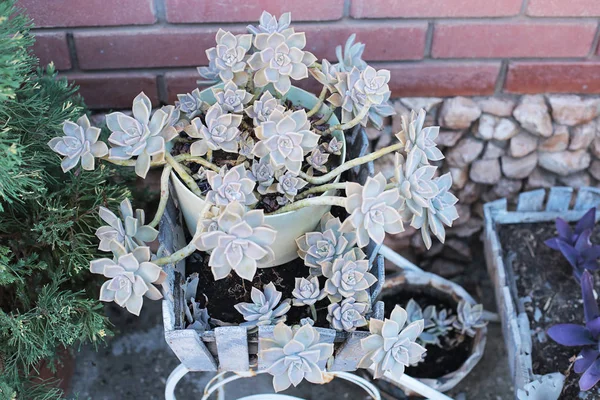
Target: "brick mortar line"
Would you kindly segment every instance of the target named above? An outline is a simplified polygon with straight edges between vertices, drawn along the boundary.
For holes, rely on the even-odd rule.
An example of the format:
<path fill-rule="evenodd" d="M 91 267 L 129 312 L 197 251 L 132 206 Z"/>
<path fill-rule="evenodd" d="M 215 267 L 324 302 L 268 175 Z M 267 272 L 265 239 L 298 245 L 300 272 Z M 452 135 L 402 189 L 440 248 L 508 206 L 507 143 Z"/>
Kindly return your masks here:
<path fill-rule="evenodd" d="M 525 17 L 531 17 L 527 15 L 527 9 L 529 4 L 529 0 L 523 0 L 522 3 L 521 7 L 520 14 L 521 15 Z M 567 0 L 562 0 L 565 1 Z"/>
<path fill-rule="evenodd" d="M 503 93 L 507 75 L 509 60 L 503 60 L 497 77 L 494 94 L 496 95 L 502 93 Z"/>
<path fill-rule="evenodd" d="M 429 21 L 426 34 L 425 45 L 425 50 L 424 59 L 431 59 L 432 57 L 433 38 L 434 34 L 435 25 L 435 21 L 431 20 L 433 21 Z"/>
<path fill-rule="evenodd" d="M 600 24 L 598 24 L 594 38 L 592 42 L 590 51 L 588 55 L 588 59 L 597 55 L 597 51 L 600 38 Z"/>
<path fill-rule="evenodd" d="M 546 23 L 571 22 L 598 22 L 598 17 L 536 17 L 524 16 L 527 18 L 520 18 L 520 14 L 515 16 L 505 17 L 441 18 L 432 17 L 414 18 L 398 18 L 364 19 L 344 18 L 336 20 L 312 21 L 296 21 L 293 25 L 318 26 L 357 26 L 375 24 L 413 23 L 433 22 L 474 24 L 475 23 L 506 22 L 541 22 Z M 32 30 L 34 32 L 61 32 L 68 30 L 74 33 L 80 32 L 119 31 L 142 31 L 161 30 L 158 28 L 165 28 L 186 30 L 192 27 L 199 28 L 216 29 L 226 27 L 230 29 L 237 28 L 244 28 L 253 22 L 195 23 L 171 23 L 164 21 L 159 21 L 155 24 L 141 25 L 96 26 L 78 27 L 39 27 Z"/>

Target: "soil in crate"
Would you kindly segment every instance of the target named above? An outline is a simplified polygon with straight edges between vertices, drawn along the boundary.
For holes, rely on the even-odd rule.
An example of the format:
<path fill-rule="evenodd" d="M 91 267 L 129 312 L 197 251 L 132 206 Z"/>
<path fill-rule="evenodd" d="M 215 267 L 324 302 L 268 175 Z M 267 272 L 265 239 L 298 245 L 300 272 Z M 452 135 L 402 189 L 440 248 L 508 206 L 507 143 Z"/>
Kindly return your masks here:
<path fill-rule="evenodd" d="M 441 340 L 442 347 L 435 345 L 429 344 L 425 346 L 427 351 L 424 361 L 417 364 L 406 369 L 406 374 L 415 378 L 420 378 L 437 379 L 460 368 L 470 355 L 473 347 L 473 338 L 466 336 L 463 341 L 457 344 L 453 344 L 460 335 L 451 330 L 450 334 Z M 412 288 L 403 288 L 397 293 L 382 296 L 381 300 L 385 305 L 385 315 L 388 319 L 396 304 L 405 308 L 408 302 L 411 298 L 415 300 L 422 309 L 430 305 L 435 305 L 437 310 L 446 309 L 451 310 L 455 316 L 457 303 L 449 298 L 442 298 L 431 293 L 426 293 L 417 291 Z"/>
<path fill-rule="evenodd" d="M 512 260 L 512 270 L 515 277 L 518 299 L 525 298 L 524 307 L 529 320 L 532 336 L 532 365 L 534 374 L 546 374 L 560 371 L 567 377 L 560 399 L 600 399 L 600 395 L 596 389 L 586 392 L 584 397 L 579 397 L 580 392 L 578 383 L 580 376 L 572 370 L 574 361 L 581 348 L 560 346 L 546 335 L 547 328 L 559 323 L 584 324 L 584 317 L 581 290 L 579 285 L 572 275 L 572 268 L 559 252 L 546 246 L 544 241 L 557 235 L 554 223 L 537 223 L 531 224 L 500 225 L 499 235 L 504 254 L 505 260 Z M 596 228 L 591 239 L 594 244 L 600 244 L 600 229 Z M 595 273 L 596 283 L 600 281 Z M 510 261 L 506 265 L 510 270 Z"/>

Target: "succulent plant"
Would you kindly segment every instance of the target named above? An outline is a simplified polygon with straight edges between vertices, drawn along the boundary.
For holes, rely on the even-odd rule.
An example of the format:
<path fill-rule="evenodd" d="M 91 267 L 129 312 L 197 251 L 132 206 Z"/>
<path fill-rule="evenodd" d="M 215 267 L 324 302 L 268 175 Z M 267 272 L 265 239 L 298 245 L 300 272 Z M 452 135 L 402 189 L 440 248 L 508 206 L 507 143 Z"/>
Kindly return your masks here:
<path fill-rule="evenodd" d="M 370 307 L 368 303 L 357 302 L 355 298 L 348 298 L 339 303 L 333 303 L 328 306 L 328 312 L 327 319 L 330 323 L 332 328 L 341 331 L 351 332 L 359 328 L 367 325 L 365 314 L 369 311 Z"/>
<path fill-rule="evenodd" d="M 446 309 L 439 310 L 433 305 L 428 305 L 423 312 L 424 319 L 432 322 L 433 326 L 426 328 L 419 338 L 424 342 L 440 345 L 440 338 L 448 335 L 453 328 L 453 325 L 456 321 L 456 316 L 449 315 L 451 312 Z"/>
<path fill-rule="evenodd" d="M 339 140 L 335 137 L 332 137 L 330 141 L 327 143 L 323 143 L 322 145 L 325 150 L 326 151 L 331 154 L 337 155 L 341 155 L 341 151 L 343 147 L 343 142 Z"/>
<path fill-rule="evenodd" d="M 314 175 L 313 170 L 315 170 L 324 173 L 328 172 L 326 164 L 329 158 L 329 154 L 323 153 L 317 146 L 306 158 L 307 163 L 311 166 L 308 172 L 309 175 Z"/>
<path fill-rule="evenodd" d="M 271 161 L 274 166 L 279 167 L 285 166 L 290 171 L 296 174 L 300 172 L 304 155 L 313 150 L 318 144 L 319 136 L 310 130 L 310 123 L 307 119 L 306 113 L 303 109 L 286 115 L 276 110 L 271 113 L 269 120 L 255 128 L 256 135 L 260 140 L 255 146 L 253 152 L 257 157 L 261 158 L 269 155 Z"/>
<path fill-rule="evenodd" d="M 252 151 L 255 145 L 255 142 L 252 136 L 248 133 L 244 133 L 239 142 L 239 148 L 238 152 L 239 156 L 244 157 L 244 159 L 252 160 L 254 157 Z"/>
<path fill-rule="evenodd" d="M 205 116 L 205 126 L 199 118 L 194 118 L 191 122 L 185 129 L 186 133 L 191 137 L 199 140 L 194 142 L 190 150 L 191 154 L 200 156 L 206 154 L 208 149 L 215 150 L 221 150 L 232 153 L 237 153 L 240 139 L 240 132 L 238 128 L 242 121 L 242 115 L 226 113 L 219 104 L 215 104 L 210 107 Z"/>
<path fill-rule="evenodd" d="M 130 199 L 124 199 L 120 204 L 119 211 L 121 218 L 120 218 L 107 208 L 100 206 L 99 210 L 99 214 L 102 220 L 108 224 L 97 229 L 95 233 L 100 240 L 99 250 L 108 252 L 112 250 L 115 254 L 120 255 L 132 252 L 136 248 L 142 246 L 146 243 L 154 241 L 158 235 L 158 231 L 151 226 L 145 225 L 145 212 L 141 209 L 137 209 L 134 215 Z"/>
<path fill-rule="evenodd" d="M 203 100 L 201 99 L 201 95 L 199 89 L 197 88 L 190 93 L 182 94 L 177 94 L 178 100 L 174 103 L 179 109 L 182 112 L 188 117 L 186 118 L 192 119 L 200 114 L 202 110 Z"/>
<path fill-rule="evenodd" d="M 62 172 L 67 172 L 73 168 L 81 161 L 82 168 L 85 170 L 93 170 L 95 166 L 95 158 L 104 156 L 108 154 L 108 146 L 103 142 L 99 142 L 100 129 L 91 126 L 87 116 L 83 115 L 75 123 L 71 121 L 64 121 L 62 129 L 66 136 L 53 138 L 47 143 L 51 149 L 64 157 L 61 163 Z"/>
<path fill-rule="evenodd" d="M 256 181 L 249 177 L 248 172 L 243 165 L 238 165 L 227 172 L 226 168 L 222 168 L 219 173 L 212 171 L 206 172 L 208 182 L 211 188 L 206 196 L 206 200 L 212 204 L 219 206 L 225 206 L 232 202 L 238 202 L 243 205 L 254 205 L 258 200 L 253 191 L 256 185 Z"/>
<path fill-rule="evenodd" d="M 309 52 L 301 50 L 306 46 L 306 39 L 304 33 L 296 33 L 291 28 L 282 32 L 264 33 L 259 33 L 255 36 L 254 45 L 258 51 L 253 54 L 248 60 L 248 65 L 255 71 L 254 78 L 254 83 L 256 87 L 264 87 L 270 83 L 272 83 L 276 91 L 282 94 L 286 94 L 289 90 L 291 86 L 290 78 L 296 80 L 304 79 L 308 77 L 308 66 L 312 65 L 316 60 L 315 56 Z"/>
<path fill-rule="evenodd" d="M 334 259 L 340 258 L 356 244 L 356 235 L 352 232 L 342 232 L 340 228 L 342 224 L 339 218 L 335 217 L 329 211 L 321 219 L 320 226 L 321 232 L 309 232 L 295 240 L 298 246 L 298 254 L 304 261 L 306 266 L 310 267 L 310 274 L 313 276 L 321 276 L 323 265 L 332 263 Z"/>
<path fill-rule="evenodd" d="M 245 109 L 245 113 L 250 117 L 253 118 L 253 122 L 254 126 L 258 126 L 262 123 L 268 121 L 271 114 L 274 110 L 278 110 L 281 114 L 285 112 L 285 108 L 280 102 L 277 98 L 273 97 L 269 91 L 265 91 L 260 98 L 254 101 L 250 106 Z"/>
<path fill-rule="evenodd" d="M 357 95 L 359 99 L 365 98 L 369 104 L 376 105 L 382 104 L 386 99 L 386 95 L 390 92 L 388 84 L 390 77 L 390 70 L 375 70 L 372 66 L 368 66 L 363 70 L 361 72 L 361 77 L 356 83 L 353 89 L 357 91 Z"/>
<path fill-rule="evenodd" d="M 239 86 L 243 86 L 247 83 L 248 76 L 245 71 L 246 65 L 245 57 L 252 45 L 252 34 L 234 35 L 230 32 L 219 29 L 216 35 L 216 46 L 205 51 L 210 63 L 214 63 L 215 67 L 219 72 L 219 76 L 223 82 L 233 81 Z"/>
<path fill-rule="evenodd" d="M 296 386 L 304 379 L 312 383 L 321 384 L 325 382 L 323 372 L 318 364 L 324 362 L 333 355 L 333 343 L 320 343 L 320 334 L 315 328 L 308 324 L 303 325 L 295 332 L 283 323 L 279 323 L 274 327 L 273 339 L 259 337 L 259 355 L 267 365 L 266 371 L 273 376 L 273 386 L 276 392 L 284 391 L 292 385 Z"/>
<path fill-rule="evenodd" d="M 246 104 L 249 103 L 252 98 L 252 94 L 248 93 L 244 89 L 240 89 L 233 81 L 225 82 L 224 88 L 213 88 L 212 90 L 217 102 L 225 112 L 238 113 L 242 113 Z"/>
<path fill-rule="evenodd" d="M 268 156 L 263 157 L 258 160 L 254 160 L 251 169 L 248 173 L 248 177 L 258 183 L 257 190 L 260 194 L 264 195 L 268 193 L 274 192 L 271 186 L 274 182 L 276 173 L 278 170 L 272 165 Z"/>
<path fill-rule="evenodd" d="M 359 362 L 359 368 L 372 368 L 375 379 L 379 379 L 386 373 L 390 373 L 394 379 L 398 379 L 403 375 L 405 368 L 422 360 L 426 349 L 416 342 L 424 327 L 422 320 L 417 320 L 405 326 L 407 319 L 407 312 L 401 307 L 396 305 L 389 319 L 381 320 L 371 318 L 369 322 L 369 328 L 371 335 L 361 340 L 361 348 L 368 353 Z"/>
<path fill-rule="evenodd" d="M 194 273 L 187 277 L 185 283 L 181 285 L 184 292 L 184 297 L 186 306 L 185 309 L 185 316 L 188 323 L 185 329 L 192 329 L 202 331 L 210 330 L 209 318 L 210 319 L 207 308 L 201 307 L 201 303 L 197 301 L 197 289 L 199 281 L 199 273 Z M 204 304 L 206 304 L 206 296 L 203 295 L 205 300 Z"/>
<path fill-rule="evenodd" d="M 291 202 L 293 201 L 299 190 L 306 186 L 308 183 L 296 175 L 291 172 L 287 172 L 276 176 L 278 182 L 276 188 L 277 192 L 283 194 L 288 201 Z"/>
<path fill-rule="evenodd" d="M 108 140 L 114 146 L 109 151 L 109 158 L 115 160 L 127 160 L 136 156 L 135 173 L 144 179 L 150 167 L 151 161 L 160 161 L 164 158 L 165 144 L 177 136 L 177 131 L 170 123 L 174 118 L 162 109 L 156 110 L 150 119 L 152 106 L 149 98 L 142 92 L 133 100 L 133 118 L 120 112 L 116 112 L 106 115 L 106 123 L 112 133 Z"/>
<path fill-rule="evenodd" d="M 339 72 L 350 72 L 354 67 L 361 71 L 367 67 L 367 63 L 361 59 L 365 48 L 365 44 L 359 42 L 355 43 L 354 42 L 356 35 L 352 34 L 347 40 L 343 49 L 341 45 L 336 47 L 336 55 L 338 60 L 338 64 L 335 64 Z"/>
<path fill-rule="evenodd" d="M 120 256 L 116 263 L 111 259 L 105 258 L 90 261 L 90 272 L 97 274 L 101 274 L 110 279 L 103 284 L 100 291 L 100 300 L 107 302 L 113 301 L 133 314 L 138 316 L 143 305 L 143 295 L 152 300 L 162 299 L 161 291 L 152 284 L 162 284 L 166 276 L 160 267 L 150 261 L 151 253 L 149 247 L 138 247 L 130 253 Z"/>
<path fill-rule="evenodd" d="M 239 303 L 234 306 L 237 311 L 242 314 L 246 322 L 241 323 L 240 326 L 245 326 L 251 328 L 266 325 L 274 325 L 280 322 L 284 322 L 286 318 L 285 314 L 290 310 L 290 300 L 281 301 L 282 293 L 276 290 L 275 286 L 272 282 L 264 287 L 264 293 L 257 288 L 253 287 L 251 291 L 251 295 L 252 303 Z"/>
<path fill-rule="evenodd" d="M 320 83 L 324 86 L 333 94 L 337 93 L 335 86 L 338 82 L 338 71 L 335 65 L 330 64 L 328 60 L 323 59 L 320 68 L 311 68 L 309 71 L 314 78 Z"/>
<path fill-rule="evenodd" d="M 422 215 L 425 208 L 429 207 L 430 200 L 434 198 L 438 191 L 438 186 L 432 181 L 438 167 L 427 165 L 420 165 L 421 156 L 419 152 L 413 149 L 408 155 L 405 163 L 403 157 L 398 153 L 395 154 L 395 158 L 394 179 L 400 194 L 401 200 L 409 210 L 411 215 Z"/>
<path fill-rule="evenodd" d="M 384 126 L 384 118 L 395 115 L 396 113 L 394 107 L 390 104 L 389 99 L 391 95 L 391 92 L 388 92 L 384 97 L 384 101 L 380 104 L 371 105 L 369 109 L 368 115 L 368 119 L 377 130 L 382 130 Z"/>
<path fill-rule="evenodd" d="M 250 33 L 257 35 L 261 33 L 267 33 L 269 34 L 277 32 L 282 32 L 289 28 L 291 21 L 291 13 L 288 12 L 281 15 L 278 21 L 274 15 L 271 15 L 268 11 L 263 11 L 261 15 L 259 20 L 259 24 L 257 27 L 250 25 L 246 26 Z"/>
<path fill-rule="evenodd" d="M 265 265 L 275 257 L 270 245 L 274 243 L 276 236 L 276 231 L 264 222 L 264 214 L 262 210 L 256 210 L 246 211 L 243 205 L 238 202 L 230 202 L 217 218 L 218 230 L 197 233 L 192 242 L 199 251 L 211 251 L 209 262 L 215 281 L 224 278 L 233 270 L 241 277 L 251 282 L 259 265 Z"/>
<path fill-rule="evenodd" d="M 421 233 L 426 247 L 430 249 L 432 242 L 430 231 L 443 243 L 445 240 L 445 231 L 444 224 L 451 227 L 453 221 L 459 217 L 455 205 L 458 200 L 449 190 L 452 184 L 452 179 L 449 172 L 437 178 L 433 179 L 433 183 L 437 186 L 438 190 L 437 194 L 430 201 L 429 207 L 425 209 L 421 216 L 414 214 L 410 225 L 417 229 L 421 229 Z"/>
<path fill-rule="evenodd" d="M 565 376 L 559 372 L 548 374 L 541 376 L 525 385 L 522 389 L 517 389 L 517 400 L 558 400 L 562 391 L 565 380 Z"/>
<path fill-rule="evenodd" d="M 423 311 L 421 307 L 414 299 L 410 299 L 406 305 L 405 311 L 407 312 L 407 323 L 411 323 L 419 320 L 423 320 L 424 330 L 419 336 L 419 340 L 424 343 L 435 343 L 435 336 L 427 334 L 427 330 L 435 327 L 435 323 L 430 319 L 425 318 Z"/>
<path fill-rule="evenodd" d="M 368 271 L 369 267 L 369 260 L 354 260 L 346 258 L 337 258 L 331 263 L 323 265 L 323 275 L 328 278 L 325 284 L 324 289 L 332 303 L 341 301 L 344 298 L 354 297 L 358 302 L 368 303 L 370 299 L 367 289 L 377 282 L 377 278 Z"/>
<path fill-rule="evenodd" d="M 323 299 L 326 295 L 326 293 L 320 289 L 320 285 L 317 277 L 311 277 L 307 278 L 295 278 L 295 287 L 291 294 L 295 297 L 292 304 L 295 306 L 299 306 L 312 305 L 318 301 Z"/>
<path fill-rule="evenodd" d="M 443 154 L 437 147 L 435 140 L 439 133 L 439 126 L 423 127 L 425 121 L 426 113 L 424 109 L 421 109 L 418 114 L 413 110 L 410 115 L 410 118 L 406 116 L 402 116 L 402 130 L 395 135 L 403 145 L 406 153 L 413 152 L 413 149 L 417 149 L 420 157 L 419 162 L 423 164 L 428 164 L 428 161 L 438 161 L 444 158 Z"/>
<path fill-rule="evenodd" d="M 197 83 L 200 84 L 215 84 L 221 81 L 220 75 L 220 71 L 217 67 L 215 63 L 216 59 L 211 59 L 213 60 L 209 60 L 209 65 L 207 66 L 197 67 L 197 73 L 205 80 L 198 80 Z"/>
<path fill-rule="evenodd" d="M 357 243 L 359 247 L 365 247 L 371 238 L 377 243 L 383 243 L 386 233 L 401 233 L 404 229 L 401 217 L 397 210 L 391 206 L 397 204 L 400 198 L 398 189 L 385 190 L 387 182 L 383 174 L 379 173 L 374 177 L 368 177 L 364 186 L 353 182 L 346 182 L 346 209 L 350 215 L 343 223 L 341 229 L 345 232 L 355 231 L 357 236 Z"/>
<path fill-rule="evenodd" d="M 476 334 L 476 330 L 484 327 L 486 323 L 483 319 L 483 306 L 480 304 L 472 305 L 462 300 L 457 307 L 457 317 L 452 326 L 463 335 L 467 335 L 473 338 Z"/>

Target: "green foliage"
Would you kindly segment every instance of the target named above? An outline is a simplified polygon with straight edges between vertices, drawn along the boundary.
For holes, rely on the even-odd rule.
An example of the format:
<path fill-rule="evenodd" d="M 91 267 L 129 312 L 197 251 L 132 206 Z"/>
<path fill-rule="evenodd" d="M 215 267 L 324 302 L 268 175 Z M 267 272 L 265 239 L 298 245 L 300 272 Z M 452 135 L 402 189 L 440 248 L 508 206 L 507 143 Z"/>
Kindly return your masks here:
<path fill-rule="evenodd" d="M 68 348 L 83 342 L 97 343 L 110 332 L 98 300 L 98 283 L 89 272 L 89 260 L 99 257 L 95 229 L 101 225 L 97 212 L 99 205 L 113 208 L 129 193 L 110 179 L 115 174 L 111 167 L 102 164 L 92 171 L 73 170 L 65 175 L 60 168 L 60 158 L 46 145 L 51 138 L 61 135 L 62 121 L 75 120 L 84 112 L 83 102 L 75 96 L 76 88 L 57 76 L 52 65 L 42 69 L 35 69 L 36 60 L 26 50 L 32 43 L 28 31 L 29 21 L 19 15 L 9 19 L 14 1 L 0 0 L 0 399 L 53 399 L 61 397 L 63 392 L 35 378 L 40 361 L 54 359 L 61 348 Z"/>

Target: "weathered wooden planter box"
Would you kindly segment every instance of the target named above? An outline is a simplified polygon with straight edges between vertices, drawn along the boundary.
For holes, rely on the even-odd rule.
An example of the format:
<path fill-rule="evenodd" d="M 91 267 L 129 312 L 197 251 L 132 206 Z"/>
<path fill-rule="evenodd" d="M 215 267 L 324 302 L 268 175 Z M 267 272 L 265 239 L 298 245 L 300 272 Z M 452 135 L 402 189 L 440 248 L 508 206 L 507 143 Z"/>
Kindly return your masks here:
<path fill-rule="evenodd" d="M 497 304 L 502 323 L 502 329 L 508 353 L 508 357 L 516 394 L 519 389 L 523 390 L 528 383 L 541 379 L 550 379 L 552 374 L 541 376 L 533 374 L 532 359 L 532 342 L 530 321 L 516 290 L 515 275 L 511 263 L 504 258 L 504 252 L 498 234 L 500 225 L 543 222 L 554 222 L 556 218 L 560 217 L 570 222 L 580 219 L 587 210 L 600 205 L 600 189 L 584 187 L 575 192 L 571 187 L 554 187 L 547 191 L 542 189 L 520 194 L 516 207 L 509 209 L 507 200 L 503 199 L 488 203 L 484 207 L 485 222 L 484 243 L 486 262 L 495 292 Z"/>
<path fill-rule="evenodd" d="M 234 326 L 218 327 L 212 330 L 202 332 L 191 329 L 185 329 L 185 301 L 181 285 L 185 282 L 185 259 L 175 265 L 168 265 L 164 267 L 168 275 L 163 303 L 163 312 L 165 339 L 182 364 L 191 371 L 233 371 L 240 372 L 256 369 L 260 370 L 263 366 L 258 356 L 258 337 L 272 337 L 273 326 L 259 327 L 258 333 L 248 334 L 246 327 Z M 334 361 L 327 366 L 328 371 L 354 371 L 363 355 L 359 340 L 369 335 L 366 331 L 349 333 L 323 328 L 317 328 L 320 333 L 321 341 L 335 344 Z M 160 224 L 159 239 L 161 250 L 167 254 L 171 254 L 187 244 L 181 215 L 177 208 L 177 199 L 172 196 Z M 371 317 L 383 318 L 383 303 L 374 301 L 380 292 L 385 280 L 383 257 L 377 254 L 378 247 L 371 245 L 367 247 L 372 272 L 378 279 L 378 283 L 371 288 L 371 297 L 374 305 Z M 352 159 L 366 154 L 368 141 L 363 129 L 359 128 L 346 133 L 347 151 Z M 373 174 L 373 164 L 369 163 L 350 171 L 349 180 L 364 182 L 368 176 Z"/>

